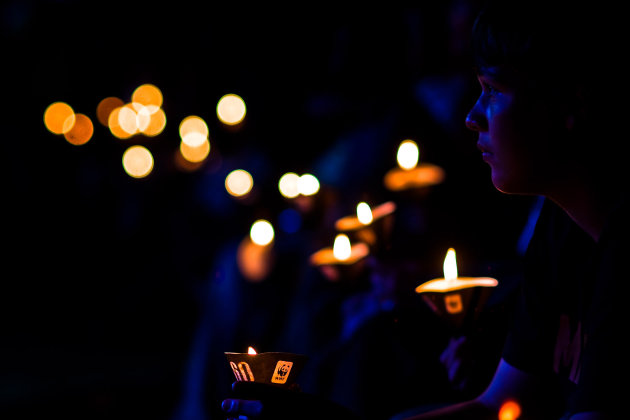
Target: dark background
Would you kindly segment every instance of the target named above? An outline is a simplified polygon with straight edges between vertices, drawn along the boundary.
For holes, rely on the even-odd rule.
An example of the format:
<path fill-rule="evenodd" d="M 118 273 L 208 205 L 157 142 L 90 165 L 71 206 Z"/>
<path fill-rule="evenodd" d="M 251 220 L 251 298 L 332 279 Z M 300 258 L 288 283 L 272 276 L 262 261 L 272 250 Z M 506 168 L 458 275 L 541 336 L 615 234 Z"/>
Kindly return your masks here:
<path fill-rule="evenodd" d="M 40 418 L 42 413 L 91 418 L 138 418 L 173 419 L 182 400 L 193 340 L 203 311 L 205 284 L 217 273 L 213 263 L 227 245 L 247 234 L 252 221 L 262 216 L 274 222 L 278 243 L 301 244 L 305 256 L 332 239 L 332 221 L 353 211 L 358 200 L 395 200 L 401 207 L 396 223 L 402 234 L 397 246 L 426 264 L 417 284 L 440 273 L 443 256 L 450 245 L 457 249 L 461 275 L 489 275 L 495 262 L 513 258 L 531 200 L 495 192 L 475 147 L 476 135 L 464 129 L 464 119 L 478 92 L 469 56 L 468 36 L 478 1 L 421 2 L 413 7 L 342 8 L 307 5 L 274 8 L 248 5 L 218 6 L 185 2 L 154 3 L 57 1 L 10 1 L 2 3 L 2 67 L 3 273 L 1 283 L 0 408 L 15 418 Z M 127 100 L 137 85 L 151 82 L 163 90 L 167 129 L 155 138 L 116 139 L 96 120 L 96 104 L 107 95 Z M 382 175 L 395 164 L 396 147 L 405 138 L 414 138 L 421 146 L 421 159 L 444 167 L 448 178 L 427 197 L 385 191 Z M 317 215 L 304 215 L 300 231 L 288 233 L 279 228 L 278 213 L 295 205 L 278 194 L 277 179 L 287 171 L 314 173 L 323 187 Z M 177 125 L 186 115 L 201 115 L 209 125 L 211 148 L 209 160 L 193 172 L 180 169 L 173 159 L 179 140 Z M 54 101 L 63 101 L 92 118 L 96 133 L 87 145 L 73 146 L 44 128 L 43 111 Z M 120 163 L 123 151 L 131 144 L 143 144 L 155 155 L 155 170 L 145 179 L 133 179 L 125 174 Z M 220 125 L 214 110 L 219 97 L 235 92 L 244 98 L 248 111 L 245 122 L 235 129 Z M 237 168 L 247 169 L 254 177 L 255 189 L 247 200 L 232 199 L 222 186 L 226 173 Z M 298 267 L 308 266 L 306 258 L 294 261 Z"/>

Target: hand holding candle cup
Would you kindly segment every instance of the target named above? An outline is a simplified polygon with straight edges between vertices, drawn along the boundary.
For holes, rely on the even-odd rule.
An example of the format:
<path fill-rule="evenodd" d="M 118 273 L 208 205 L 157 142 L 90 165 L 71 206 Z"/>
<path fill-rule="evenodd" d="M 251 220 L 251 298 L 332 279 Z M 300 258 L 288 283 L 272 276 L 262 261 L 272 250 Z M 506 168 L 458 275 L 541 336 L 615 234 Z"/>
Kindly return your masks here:
<path fill-rule="evenodd" d="M 474 319 L 478 313 L 483 307 L 489 296 L 491 291 L 498 283 L 496 279 L 488 277 L 458 277 L 455 250 L 451 247 L 447 252 L 443 266 L 444 278 L 437 278 L 426 282 L 420 285 L 415 289 L 416 293 L 422 294 L 423 298 L 432 310 L 456 328 L 464 327 L 469 318 Z"/>

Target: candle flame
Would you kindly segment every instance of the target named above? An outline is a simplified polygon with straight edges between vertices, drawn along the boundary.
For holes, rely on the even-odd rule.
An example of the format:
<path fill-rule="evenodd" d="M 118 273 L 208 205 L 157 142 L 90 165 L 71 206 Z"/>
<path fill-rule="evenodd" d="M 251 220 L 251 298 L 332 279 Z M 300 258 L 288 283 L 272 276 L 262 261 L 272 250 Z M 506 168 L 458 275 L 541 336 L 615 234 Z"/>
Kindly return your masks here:
<path fill-rule="evenodd" d="M 413 169 L 417 165 L 419 158 L 419 150 L 417 144 L 412 140 L 404 140 L 400 145 L 397 152 L 397 161 L 400 167 L 406 170 Z"/>
<path fill-rule="evenodd" d="M 343 234 L 338 234 L 334 241 L 333 250 L 333 254 L 336 259 L 341 260 L 346 260 L 350 258 L 351 254 L 351 246 L 350 241 L 347 235 Z"/>
<path fill-rule="evenodd" d="M 252 355 L 256 355 L 257 353 L 255 349 L 253 347 L 249 346 L 248 349 L 248 354 Z"/>
<path fill-rule="evenodd" d="M 360 222 L 365 225 L 367 225 L 371 223 L 373 219 L 373 215 L 370 207 L 367 203 L 363 202 L 360 202 L 357 206 L 357 217 L 359 221 Z"/>
<path fill-rule="evenodd" d="M 514 401 L 508 399 L 501 407 L 498 416 L 499 420 L 516 420 L 520 417 L 521 411 L 520 405 Z"/>
<path fill-rule="evenodd" d="M 453 248 L 449 248 L 445 257 L 443 267 L 445 279 L 448 281 L 452 281 L 456 280 L 458 276 L 455 251 Z"/>

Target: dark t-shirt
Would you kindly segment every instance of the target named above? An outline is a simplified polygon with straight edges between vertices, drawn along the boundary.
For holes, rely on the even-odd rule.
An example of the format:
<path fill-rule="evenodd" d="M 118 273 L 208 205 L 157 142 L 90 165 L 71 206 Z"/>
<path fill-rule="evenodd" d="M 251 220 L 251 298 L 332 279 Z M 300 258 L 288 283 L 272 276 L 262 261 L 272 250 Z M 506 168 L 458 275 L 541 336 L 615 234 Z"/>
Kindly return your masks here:
<path fill-rule="evenodd" d="M 570 219 L 565 212 L 549 201 L 545 202 L 526 256 L 525 281 L 512 328 L 508 336 L 503 356 L 508 363 L 520 369 L 543 377 L 556 394 L 552 400 L 558 405 L 551 409 L 559 415 L 588 411 L 608 411 L 617 414 L 624 405 L 623 398 L 629 389 L 628 366 L 630 351 L 626 347 L 630 302 L 628 298 L 628 284 L 630 280 L 625 273 L 630 254 L 629 204 L 626 197 L 611 215 L 597 244 Z"/>

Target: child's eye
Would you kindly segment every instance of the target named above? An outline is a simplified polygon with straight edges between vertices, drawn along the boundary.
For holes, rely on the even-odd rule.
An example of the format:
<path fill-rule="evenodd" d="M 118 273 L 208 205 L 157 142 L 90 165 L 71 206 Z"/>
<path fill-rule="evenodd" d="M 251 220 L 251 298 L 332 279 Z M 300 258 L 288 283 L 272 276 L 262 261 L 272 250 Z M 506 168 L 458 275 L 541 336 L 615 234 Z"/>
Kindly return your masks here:
<path fill-rule="evenodd" d="M 499 93 L 499 90 L 494 87 L 493 85 L 486 83 L 485 82 L 482 86 L 484 92 L 485 92 L 491 95 L 495 95 L 495 94 Z"/>

